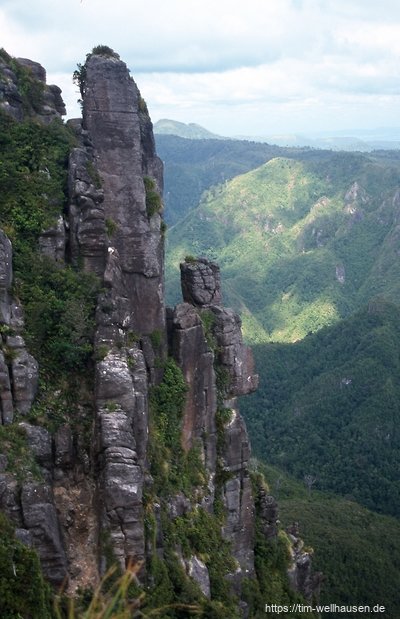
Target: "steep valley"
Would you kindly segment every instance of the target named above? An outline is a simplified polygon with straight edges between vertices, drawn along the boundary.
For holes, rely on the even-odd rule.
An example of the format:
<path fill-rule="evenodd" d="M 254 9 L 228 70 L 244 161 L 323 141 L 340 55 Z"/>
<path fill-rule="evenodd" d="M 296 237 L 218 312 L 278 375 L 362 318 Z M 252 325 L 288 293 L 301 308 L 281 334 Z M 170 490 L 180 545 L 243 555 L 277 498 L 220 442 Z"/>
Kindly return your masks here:
<path fill-rule="evenodd" d="M 59 87 L 46 85 L 46 72 L 39 64 L 0 52 L 0 615 L 2 619 L 79 619 L 140 617 L 230 619 L 275 617 L 265 604 L 296 605 L 297 610 L 279 615 L 299 619 L 318 615 L 300 610 L 303 604 L 385 604 L 385 619 L 397 619 L 400 560 L 399 487 L 400 411 L 400 279 L 399 266 L 400 158 L 396 152 L 344 153 L 210 138 L 195 140 L 169 135 L 154 136 L 148 108 L 124 62 L 107 46 L 97 46 L 74 73 L 82 98 L 82 118 L 62 122 L 65 111 Z M 339 619 L 344 613 L 322 613 Z"/>
<path fill-rule="evenodd" d="M 260 379 L 259 390 L 241 402 L 255 456 L 266 465 L 273 493 L 280 496 L 282 522 L 298 520 L 316 551 L 316 565 L 327 575 L 321 598 L 327 603 L 335 599 L 367 599 L 371 581 L 376 584 L 372 598 L 396 599 L 395 584 L 399 571 L 397 543 L 399 532 L 399 419 L 398 367 L 400 346 L 398 327 L 399 305 L 398 240 L 400 167 L 397 152 L 349 153 L 295 149 L 278 153 L 259 168 L 207 189 L 197 206 L 169 230 L 167 252 L 167 291 L 174 298 L 176 265 L 183 256 L 206 255 L 221 265 L 224 298 L 241 314 L 245 339 L 252 343 Z M 382 576 L 388 569 L 391 575 L 387 589 Z M 288 494 L 284 498 L 278 488 L 285 482 Z M 306 479 L 313 485 L 311 494 L 306 493 Z M 368 551 L 359 553 L 366 536 Z M 376 512 L 391 514 L 393 518 L 380 517 Z M 361 504 L 373 511 L 363 511 Z M 292 474 L 298 481 L 289 481 Z"/>

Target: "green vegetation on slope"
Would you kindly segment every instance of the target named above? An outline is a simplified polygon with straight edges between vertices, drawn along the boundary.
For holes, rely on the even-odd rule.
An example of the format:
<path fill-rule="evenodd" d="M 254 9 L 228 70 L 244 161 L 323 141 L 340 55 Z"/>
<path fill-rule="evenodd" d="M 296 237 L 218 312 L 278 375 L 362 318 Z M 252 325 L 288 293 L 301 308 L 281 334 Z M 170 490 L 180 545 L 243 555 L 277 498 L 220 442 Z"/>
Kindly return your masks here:
<path fill-rule="evenodd" d="M 253 450 L 260 457 L 268 456 L 268 462 L 277 465 L 300 479 L 309 474 L 316 478 L 316 487 L 333 491 L 351 498 L 374 510 L 400 516 L 400 482 L 398 472 L 400 453 L 400 314 L 397 306 L 376 299 L 365 309 L 332 327 L 327 327 L 295 344 L 267 344 L 254 347 L 260 379 L 259 391 L 243 399 L 242 406 L 252 441 Z"/>
<path fill-rule="evenodd" d="M 76 422 L 76 389 L 85 382 L 81 380 L 81 371 L 90 362 L 93 350 L 92 344 L 95 305 L 99 287 L 96 278 L 66 265 L 56 264 L 41 254 L 38 248 L 38 240 L 41 233 L 56 223 L 63 213 L 66 199 L 67 169 L 69 151 L 74 144 L 74 139 L 68 128 L 59 121 L 54 121 L 48 127 L 31 120 L 17 122 L 5 114 L 0 112 L 0 177 L 2 188 L 0 199 L 0 225 L 12 241 L 14 278 L 13 292 L 24 308 L 25 322 L 24 336 L 30 351 L 39 362 L 40 374 L 40 389 L 30 420 L 47 424 L 52 428 L 66 420 L 69 413 Z"/>
<path fill-rule="evenodd" d="M 36 552 L 18 540 L 15 536 L 14 529 L 0 511 L 0 616 L 4 619 L 49 619 L 53 616 L 51 612 L 51 600 L 50 587 L 44 580 L 41 572 L 39 560 Z"/>
<path fill-rule="evenodd" d="M 368 300 L 371 295 L 383 292 L 393 301 L 400 301 L 400 263 L 395 259 L 398 248 L 397 220 L 399 207 L 397 192 L 400 175 L 399 162 L 386 162 L 359 154 L 307 151 L 292 158 L 275 158 L 257 169 L 211 189 L 204 195 L 200 205 L 169 232 L 167 256 L 167 287 L 170 291 L 169 303 L 178 299 L 178 265 L 184 254 L 205 255 L 215 260 L 221 265 L 225 302 L 242 312 L 247 339 L 252 342 L 269 341 L 293 341 L 349 315 Z"/>
<path fill-rule="evenodd" d="M 164 197 L 166 209 L 165 216 L 169 225 L 173 225 L 179 222 L 191 210 L 197 206 L 204 191 L 208 190 L 211 186 L 223 183 L 237 175 L 242 174 L 259 166 L 271 158 L 292 153 L 302 152 L 295 149 L 286 149 L 271 145 L 241 140 L 201 139 L 187 139 L 173 135 L 159 135 L 155 135 L 158 154 L 164 162 Z"/>
<path fill-rule="evenodd" d="M 386 611 L 384 616 L 388 619 L 398 619 L 398 577 L 400 566 L 400 524 L 397 519 L 372 512 L 351 501 L 313 489 L 310 497 L 304 484 L 294 480 L 280 470 L 269 466 L 261 466 L 270 484 L 272 493 L 279 499 L 280 519 L 284 528 L 298 522 L 301 536 L 313 550 L 313 567 L 324 574 L 320 603 L 324 604 L 371 605 L 380 604 L 385 606 Z M 333 619 L 341 619 L 344 614 L 329 613 L 322 615 Z"/>

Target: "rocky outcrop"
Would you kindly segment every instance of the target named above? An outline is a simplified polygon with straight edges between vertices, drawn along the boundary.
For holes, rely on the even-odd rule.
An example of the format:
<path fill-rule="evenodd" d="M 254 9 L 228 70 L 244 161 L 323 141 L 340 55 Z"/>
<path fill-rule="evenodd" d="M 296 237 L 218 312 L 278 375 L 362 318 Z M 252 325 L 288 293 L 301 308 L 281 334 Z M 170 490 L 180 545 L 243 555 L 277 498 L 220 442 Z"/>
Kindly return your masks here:
<path fill-rule="evenodd" d="M 304 543 L 300 536 L 298 524 L 294 523 L 285 530 L 291 543 L 290 551 L 292 562 L 288 572 L 289 578 L 292 588 L 300 593 L 309 603 L 314 599 L 319 599 L 321 585 L 324 579 L 322 573 L 313 571 L 312 566 L 312 550 L 308 550 L 304 547 Z"/>
<path fill-rule="evenodd" d="M 27 351 L 24 340 L 21 336 L 6 336 L 6 346 L 11 358 L 10 364 L 14 407 L 20 414 L 25 415 L 29 412 L 37 392 L 39 375 L 38 363 L 31 354 Z"/>
<path fill-rule="evenodd" d="M 185 303 L 177 306 L 169 315 L 169 328 L 171 347 L 171 353 L 181 368 L 187 385 L 187 391 L 183 417 L 182 436 L 182 445 L 186 451 L 197 444 L 201 445 L 203 461 L 210 472 L 214 473 L 216 466 L 216 427 L 217 393 L 214 365 L 214 355 L 207 343 L 201 318 L 195 308 L 191 305 Z"/>
<path fill-rule="evenodd" d="M 255 514 L 254 501 L 248 466 L 250 454 L 250 446 L 244 422 L 236 407 L 231 409 L 231 416 L 224 429 L 219 465 L 224 479 L 226 479 L 222 486 L 222 495 L 226 513 L 226 519 L 223 528 L 223 536 L 232 544 L 232 553 L 238 563 L 239 568 L 234 575 L 236 581 L 254 575 L 254 518 Z"/>
<path fill-rule="evenodd" d="M 0 357 L 0 382 L 2 389 L 0 396 L 1 414 L 0 419 L 4 425 L 12 422 L 15 410 L 24 416 L 28 413 L 36 395 L 38 384 L 38 364 L 32 355 L 27 351 L 24 339 L 20 334 L 23 330 L 24 324 L 22 311 L 20 305 L 13 299 L 11 288 L 13 280 L 12 263 L 12 248 L 8 237 L 0 229 L 0 322 L 1 326 L 0 341 L 1 346 Z"/>
<path fill-rule="evenodd" d="M 42 254 L 50 258 L 56 262 L 64 262 L 65 258 L 67 237 L 66 233 L 65 224 L 62 216 L 59 217 L 55 225 L 51 227 L 42 233 L 39 238 L 39 247 Z"/>
<path fill-rule="evenodd" d="M 194 259 L 190 258 L 180 264 L 181 276 L 181 283 L 183 300 L 198 307 L 206 307 L 210 305 L 220 305 L 222 301 L 221 289 L 220 272 L 219 266 L 205 258 Z"/>
<path fill-rule="evenodd" d="M 54 431 L 22 421 L 17 429 L 25 434 L 32 467 L 22 482 L 17 482 L 8 468 L 8 454 L 0 454 L 0 506 L 15 523 L 19 538 L 37 549 L 47 578 L 56 586 L 69 579 L 71 592 L 78 586 L 93 586 L 114 560 L 123 569 L 132 563 L 140 579 L 151 585 L 144 566 L 154 557 L 167 557 L 165 534 L 170 523 L 201 514 L 213 522 L 221 546 L 228 540 L 236 566 L 227 578 L 239 599 L 243 578 L 254 577 L 255 508 L 249 469 L 250 446 L 245 425 L 238 409 L 237 397 L 255 391 L 258 382 L 251 351 L 243 342 L 239 315 L 223 307 L 219 266 L 205 258 L 188 258 L 181 266 L 183 302 L 166 311 L 164 305 L 164 246 L 162 216 L 162 164 L 155 152 L 152 125 L 144 101 L 125 64 L 110 50 L 89 54 L 80 76 L 83 99 L 83 120 L 68 121 L 78 140 L 69 157 L 68 208 L 53 227 L 43 231 L 38 240 L 40 252 L 63 268 L 65 263 L 95 274 L 101 283 L 95 315 L 94 354 L 88 373 L 94 370 L 93 388 L 88 379 L 91 419 L 85 419 L 85 436 L 81 436 L 79 392 L 73 413 L 77 418 L 77 427 L 62 420 Z M 165 496 L 166 489 L 158 490 L 149 455 L 150 400 L 162 380 L 167 351 L 181 369 L 186 385 L 179 451 L 183 459 L 199 452 L 202 463 L 194 459 L 201 473 L 191 496 L 185 484 Z M 28 415 L 38 387 L 38 365 L 26 348 L 23 336 L 24 323 L 22 309 L 12 296 L 12 248 L 8 237 L 0 230 L 0 400 L 1 424 L 11 424 L 16 413 Z M 177 540 L 169 551 L 207 599 L 211 597 L 210 574 L 205 552 L 184 549 Z M 64 112 L 58 88 L 45 86 L 45 72 L 39 64 L 23 60 L 18 66 L 40 84 L 41 104 L 34 113 L 44 123 Z M 0 65 L 0 104 L 19 120 L 26 104 L 16 88 L 21 75 Z M 265 492 L 259 496 L 263 533 L 268 539 L 277 535 L 277 506 Z M 295 557 L 292 578 L 294 586 L 307 594 L 311 582 L 304 556 Z M 173 463 L 164 462 L 166 470 Z"/>
<path fill-rule="evenodd" d="M 85 65 L 82 127 L 73 123 L 81 145 L 71 153 L 69 185 L 72 198 L 69 213 L 71 260 L 102 277 L 104 291 L 100 297 L 96 314 L 97 328 L 95 338 L 96 358 L 95 381 L 97 466 L 99 470 L 98 494 L 102 507 L 99 526 L 107 538 L 102 547 L 105 553 L 107 543 L 123 568 L 127 562 L 143 563 L 145 546 L 142 497 L 147 459 L 149 385 L 160 380 L 162 369 L 155 366 L 164 357 L 166 340 L 163 271 L 163 237 L 161 227 L 162 164 L 156 155 L 151 122 L 140 94 L 125 65 L 115 54 L 105 55 L 91 54 Z"/>
<path fill-rule="evenodd" d="M 70 204 L 68 209 L 69 217 L 69 258 L 74 265 L 81 262 L 84 269 L 102 276 L 105 266 L 107 243 L 104 209 L 104 193 L 100 185 L 100 181 L 95 171 L 90 148 L 85 147 L 85 137 L 79 125 L 75 129 L 83 146 L 73 149 L 70 155 L 69 166 L 69 176 L 68 180 Z"/>
<path fill-rule="evenodd" d="M 48 124 L 56 118 L 60 118 L 67 113 L 61 94 L 61 90 L 57 85 L 46 85 L 46 71 L 39 63 L 23 58 L 13 59 L 6 54 L 0 58 L 0 108 L 19 121 L 23 120 L 27 114 L 36 118 L 44 124 Z"/>
<path fill-rule="evenodd" d="M 50 582 L 58 586 L 62 584 L 67 575 L 67 561 L 61 537 L 58 518 L 54 502 L 53 492 L 50 485 L 37 482 L 23 484 L 21 495 L 21 503 L 24 528 L 28 530 L 34 546 L 38 551 L 43 570 Z"/>
<path fill-rule="evenodd" d="M 272 539 L 276 537 L 278 533 L 278 504 L 274 497 L 267 492 L 264 488 L 260 488 L 258 492 L 259 512 L 260 516 L 261 528 L 263 533 L 267 539 Z"/>
<path fill-rule="evenodd" d="M 98 413 L 99 430 L 98 435 L 100 443 L 98 450 L 99 474 L 99 499 L 102 506 L 102 529 L 106 536 L 103 542 L 103 552 L 107 552 L 107 544 L 123 570 L 130 561 L 137 566 L 141 565 L 144 558 L 144 538 L 142 494 L 143 486 L 143 469 L 138 463 L 132 426 L 128 417 L 120 408 L 112 412 L 105 410 Z"/>
<path fill-rule="evenodd" d="M 0 319 L 2 324 L 10 325 L 11 316 L 11 296 L 10 292 L 13 279 L 12 260 L 12 246 L 10 241 L 4 232 L 0 229 Z"/>
<path fill-rule="evenodd" d="M 163 237 L 161 233 L 160 199 L 156 200 L 155 193 L 162 191 L 162 165 L 155 153 L 150 120 L 144 117 L 143 102 L 138 89 L 124 62 L 113 56 L 92 55 L 86 62 L 85 73 L 85 93 L 83 107 L 83 127 L 89 134 L 93 144 L 94 164 L 101 180 L 101 186 L 104 192 L 104 218 L 109 230 L 109 244 L 118 251 L 126 292 L 131 308 L 130 328 L 138 334 L 149 335 L 156 330 L 165 330 L 164 288 L 163 277 Z M 148 192 L 153 191 L 153 203 L 149 204 Z M 154 190 L 148 189 L 145 184 L 154 183 Z"/>
<path fill-rule="evenodd" d="M 240 582 L 243 577 L 254 575 L 254 504 L 248 467 L 250 447 L 246 429 L 237 407 L 236 397 L 253 391 L 257 385 L 258 378 L 254 371 L 254 365 L 251 350 L 243 344 L 240 319 L 232 310 L 221 308 L 220 274 L 218 266 L 204 258 L 197 260 L 191 258 L 181 265 L 181 278 L 183 297 L 188 302 L 177 306 L 170 316 L 171 341 L 172 353 L 183 371 L 188 387 L 183 426 L 183 446 L 187 449 L 197 440 L 202 446 L 204 460 L 211 474 L 212 499 L 215 491 L 215 481 L 224 480 L 217 490 L 221 495 L 226 514 L 223 535 L 232 544 L 232 553 L 238 564 L 238 568 L 232 579 L 236 591 L 240 593 Z M 224 425 L 218 448 L 216 437 L 216 420 L 219 412 L 227 411 L 230 417 Z"/>

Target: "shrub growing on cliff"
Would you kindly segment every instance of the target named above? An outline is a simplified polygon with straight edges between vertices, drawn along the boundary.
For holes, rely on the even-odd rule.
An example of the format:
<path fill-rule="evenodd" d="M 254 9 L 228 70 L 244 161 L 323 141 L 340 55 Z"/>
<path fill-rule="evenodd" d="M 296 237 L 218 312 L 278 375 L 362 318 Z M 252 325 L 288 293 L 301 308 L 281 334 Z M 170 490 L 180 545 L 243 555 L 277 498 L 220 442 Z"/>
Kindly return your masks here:
<path fill-rule="evenodd" d="M 148 217 L 150 218 L 156 213 L 160 212 L 162 209 L 162 201 L 160 195 L 157 190 L 155 181 L 151 177 L 145 176 L 143 178 L 145 188 L 146 198 L 146 209 Z"/>
<path fill-rule="evenodd" d="M 0 511 L 0 615 L 2 619 L 19 619 L 23 617 L 31 619 L 51 619 L 50 589 L 43 578 L 38 557 L 35 551 L 18 541 L 15 537 L 13 528 L 4 515 Z"/>
<path fill-rule="evenodd" d="M 112 57 L 110 58 L 120 59 L 120 57 L 118 53 L 116 53 L 113 49 L 106 45 L 98 45 L 94 47 L 93 48 L 91 54 L 87 55 L 90 57 L 92 55 L 98 55 L 106 57 Z"/>
<path fill-rule="evenodd" d="M 73 74 L 73 82 L 79 87 L 81 96 L 83 100 L 86 88 L 86 66 L 88 61 L 93 55 L 97 55 L 109 58 L 114 58 L 118 60 L 120 59 L 120 56 L 111 48 L 105 45 L 98 45 L 93 48 L 91 52 L 86 55 L 86 59 L 84 64 L 78 63 L 76 69 Z"/>

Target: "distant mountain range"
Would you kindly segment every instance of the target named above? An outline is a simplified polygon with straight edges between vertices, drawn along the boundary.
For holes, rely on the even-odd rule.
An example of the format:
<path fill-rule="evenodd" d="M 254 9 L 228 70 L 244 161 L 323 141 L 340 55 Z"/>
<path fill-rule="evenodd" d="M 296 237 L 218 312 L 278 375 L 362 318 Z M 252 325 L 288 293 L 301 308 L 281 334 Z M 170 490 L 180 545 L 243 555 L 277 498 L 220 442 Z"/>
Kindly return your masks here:
<path fill-rule="evenodd" d="M 185 123 L 168 119 L 161 119 L 154 123 L 153 129 L 154 133 L 162 135 L 173 135 L 189 139 L 228 139 L 213 133 L 198 124 L 194 123 L 185 124 Z"/>
<path fill-rule="evenodd" d="M 168 119 L 161 119 L 154 124 L 154 132 L 159 135 L 173 135 L 188 139 L 242 140 L 265 143 L 286 147 L 305 147 L 334 150 L 368 152 L 383 149 L 400 149 L 400 127 L 384 127 L 373 129 L 350 129 L 346 131 L 323 132 L 307 135 L 299 133 L 271 134 L 265 134 L 253 136 L 245 135 L 238 135 L 230 138 L 213 133 L 196 123 L 185 123 Z"/>

